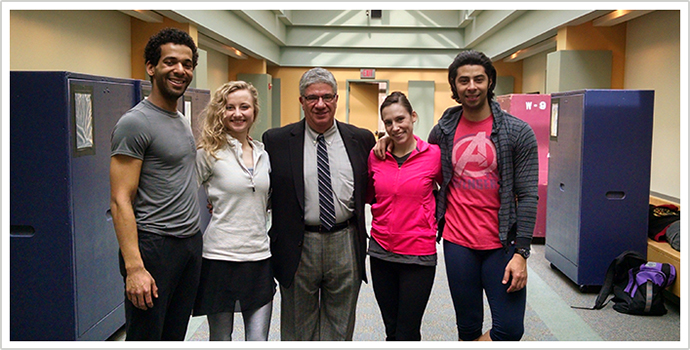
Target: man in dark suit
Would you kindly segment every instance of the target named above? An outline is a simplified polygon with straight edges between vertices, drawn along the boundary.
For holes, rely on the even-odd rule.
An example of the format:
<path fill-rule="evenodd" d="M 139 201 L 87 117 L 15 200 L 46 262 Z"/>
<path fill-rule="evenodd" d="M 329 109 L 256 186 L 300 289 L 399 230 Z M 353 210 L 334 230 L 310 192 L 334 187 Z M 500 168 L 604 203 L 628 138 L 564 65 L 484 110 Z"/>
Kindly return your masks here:
<path fill-rule="evenodd" d="M 336 121 L 334 117 L 338 100 L 336 80 L 327 69 L 315 68 L 305 72 L 300 81 L 300 102 L 305 115 L 304 120 L 264 132 L 263 141 L 271 160 L 272 212 L 272 226 L 269 233 L 271 239 L 272 265 L 281 290 L 281 340 L 352 340 L 354 328 L 356 303 L 362 280 L 366 280 L 365 270 L 366 238 L 364 208 L 367 185 L 367 156 L 376 142 L 370 131 Z"/>

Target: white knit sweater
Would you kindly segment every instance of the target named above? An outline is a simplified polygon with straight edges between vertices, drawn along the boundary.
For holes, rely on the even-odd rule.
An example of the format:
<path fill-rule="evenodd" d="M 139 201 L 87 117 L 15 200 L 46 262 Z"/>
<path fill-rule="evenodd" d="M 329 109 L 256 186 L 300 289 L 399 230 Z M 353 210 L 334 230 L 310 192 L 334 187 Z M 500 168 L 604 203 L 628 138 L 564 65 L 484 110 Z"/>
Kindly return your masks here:
<path fill-rule="evenodd" d="M 204 187 L 213 208 L 212 216 L 203 236 L 203 257 L 208 259 L 240 262 L 247 261 L 259 261 L 270 257 L 269 238 L 267 234 L 267 206 L 269 198 L 270 181 L 269 177 L 270 165 L 268 154 L 260 141 L 252 140 L 254 166 L 251 172 L 242 161 L 242 146 L 238 140 L 228 135 L 228 144 L 216 153 L 217 160 L 201 148 L 197 150 L 196 170 L 199 181 Z M 205 203 L 200 204 L 205 208 Z"/>

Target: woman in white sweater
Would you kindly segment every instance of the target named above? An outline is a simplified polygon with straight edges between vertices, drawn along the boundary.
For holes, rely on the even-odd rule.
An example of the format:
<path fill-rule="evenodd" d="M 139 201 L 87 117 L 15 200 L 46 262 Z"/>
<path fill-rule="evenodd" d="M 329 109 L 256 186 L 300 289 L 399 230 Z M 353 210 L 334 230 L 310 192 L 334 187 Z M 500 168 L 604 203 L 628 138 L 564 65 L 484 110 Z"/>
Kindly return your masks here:
<path fill-rule="evenodd" d="M 267 231 L 267 211 L 270 189 L 270 162 L 262 142 L 251 139 L 249 131 L 255 121 L 259 111 L 257 90 L 250 84 L 242 81 L 230 81 L 219 88 L 203 112 L 203 128 L 197 151 L 197 175 L 206 192 L 213 209 L 211 219 L 203 235 L 203 254 L 201 278 L 193 315 L 207 315 L 210 331 L 210 340 L 232 340 L 234 311 L 241 311 L 244 320 L 246 340 L 267 340 L 272 310 L 272 301 L 276 288 L 269 260 L 271 256 Z"/>

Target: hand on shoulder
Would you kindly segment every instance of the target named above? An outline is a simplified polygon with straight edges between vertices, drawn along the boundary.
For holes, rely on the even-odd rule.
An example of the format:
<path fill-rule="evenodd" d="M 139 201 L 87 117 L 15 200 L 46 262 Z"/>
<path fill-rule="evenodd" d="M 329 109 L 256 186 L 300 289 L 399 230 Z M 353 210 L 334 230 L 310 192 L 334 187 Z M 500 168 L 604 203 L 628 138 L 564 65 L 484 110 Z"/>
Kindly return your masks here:
<path fill-rule="evenodd" d="M 378 159 L 383 160 L 385 159 L 385 155 L 387 151 L 390 152 L 393 150 L 393 143 L 391 139 L 387 136 L 383 136 L 378 140 L 377 141 L 372 150 Z"/>

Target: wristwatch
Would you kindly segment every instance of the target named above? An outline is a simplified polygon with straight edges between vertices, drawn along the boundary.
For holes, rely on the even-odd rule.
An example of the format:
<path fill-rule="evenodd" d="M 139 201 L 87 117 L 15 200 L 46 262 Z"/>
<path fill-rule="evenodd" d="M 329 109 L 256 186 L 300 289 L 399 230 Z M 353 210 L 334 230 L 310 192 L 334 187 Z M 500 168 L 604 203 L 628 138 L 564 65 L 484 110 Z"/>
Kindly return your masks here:
<path fill-rule="evenodd" d="M 530 256 L 530 250 L 526 248 L 515 248 L 515 253 L 520 255 L 521 256 L 525 259 L 528 259 Z"/>

